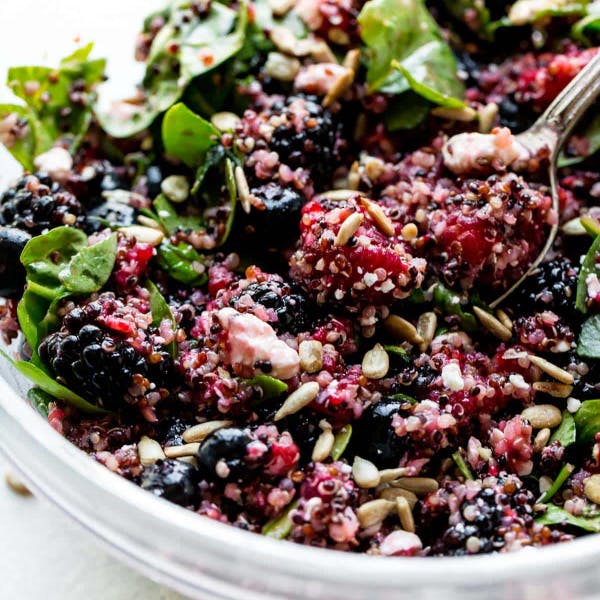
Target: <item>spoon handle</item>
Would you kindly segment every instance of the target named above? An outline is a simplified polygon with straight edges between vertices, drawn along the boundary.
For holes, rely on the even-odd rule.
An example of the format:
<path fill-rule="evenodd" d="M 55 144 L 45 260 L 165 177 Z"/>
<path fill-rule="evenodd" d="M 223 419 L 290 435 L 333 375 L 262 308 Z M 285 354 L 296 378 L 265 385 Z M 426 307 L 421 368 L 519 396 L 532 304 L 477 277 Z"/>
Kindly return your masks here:
<path fill-rule="evenodd" d="M 550 129 L 553 133 L 554 142 L 552 150 L 555 154 L 560 148 L 577 122 L 586 110 L 593 104 L 600 92 L 600 50 L 592 59 L 578 74 L 570 83 L 555 99 L 532 128 L 537 130 L 544 129 Z"/>

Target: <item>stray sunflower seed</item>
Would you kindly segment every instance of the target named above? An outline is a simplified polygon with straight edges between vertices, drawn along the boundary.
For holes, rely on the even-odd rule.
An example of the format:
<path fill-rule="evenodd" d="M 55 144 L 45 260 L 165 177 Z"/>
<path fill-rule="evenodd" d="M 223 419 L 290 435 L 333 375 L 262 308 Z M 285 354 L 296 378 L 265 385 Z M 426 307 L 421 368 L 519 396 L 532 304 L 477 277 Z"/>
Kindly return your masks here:
<path fill-rule="evenodd" d="M 338 247 L 346 245 L 348 242 L 357 231 L 361 225 L 364 219 L 363 214 L 356 212 L 348 216 L 343 222 L 335 238 L 334 245 Z"/>
<path fill-rule="evenodd" d="M 418 501 L 417 496 L 412 492 L 403 488 L 387 487 L 382 490 L 379 494 L 381 498 L 395 502 L 398 497 L 402 497 L 406 499 L 412 510 Z"/>
<path fill-rule="evenodd" d="M 360 526 L 365 529 L 380 523 L 388 516 L 395 507 L 395 503 L 381 498 L 379 499 L 372 500 L 361 505 L 356 511 L 356 513 Z"/>
<path fill-rule="evenodd" d="M 380 483 L 383 484 L 388 483 L 392 481 L 401 477 L 405 476 L 408 470 L 407 468 L 403 467 L 400 467 L 392 469 L 385 469 L 380 471 Z"/>
<path fill-rule="evenodd" d="M 164 179 L 161 184 L 161 190 L 169 200 L 175 203 L 180 203 L 184 202 L 188 199 L 190 190 L 189 184 L 186 177 L 182 175 L 171 175 Z"/>
<path fill-rule="evenodd" d="M 512 330 L 513 324 L 512 320 L 509 316 L 505 311 L 501 309 L 497 309 L 496 312 L 496 316 L 498 319 L 507 329 Z"/>
<path fill-rule="evenodd" d="M 587 232 L 582 223 L 580 217 L 577 217 L 568 221 L 562 226 L 562 230 L 565 235 L 572 236 L 580 236 L 587 235 Z"/>
<path fill-rule="evenodd" d="M 395 230 L 393 223 L 378 204 L 366 198 L 361 197 L 361 203 L 365 208 L 377 226 L 383 234 L 389 237 L 394 236 Z"/>
<path fill-rule="evenodd" d="M 304 50 L 304 54 L 309 54 L 309 49 L 304 45 L 299 46 L 299 40 L 290 29 L 284 26 L 276 26 L 271 29 L 269 36 L 276 48 L 282 53 L 294 56 L 301 56 Z"/>
<path fill-rule="evenodd" d="M 438 483 L 434 478 L 418 477 L 402 477 L 392 482 L 392 485 L 411 491 L 417 495 L 425 495 L 429 493 L 437 491 L 440 488 Z"/>
<path fill-rule="evenodd" d="M 231 425 L 233 421 L 225 420 L 213 420 L 193 426 L 183 432 L 182 439 L 187 443 L 201 442 L 212 433 L 218 430 Z"/>
<path fill-rule="evenodd" d="M 360 65 L 360 49 L 352 49 L 347 52 L 342 62 L 343 66 L 355 72 L 357 71 Z"/>
<path fill-rule="evenodd" d="M 351 85 L 354 79 L 355 74 L 352 69 L 347 69 L 337 77 L 330 88 L 322 102 L 323 107 L 328 107 L 341 97 Z"/>
<path fill-rule="evenodd" d="M 314 40 L 309 46 L 311 58 L 318 63 L 337 63 L 337 59 L 335 55 L 332 50 L 326 42 L 321 40 L 320 41 Z"/>
<path fill-rule="evenodd" d="M 212 125 L 222 133 L 234 131 L 241 118 L 233 112 L 222 111 L 224 112 L 218 112 L 212 115 L 211 120 Z"/>
<path fill-rule="evenodd" d="M 198 443 L 189 443 L 184 445 L 174 446 L 169 446 L 164 448 L 164 453 L 167 458 L 180 458 L 188 456 L 195 456 L 199 450 L 200 444 Z"/>
<path fill-rule="evenodd" d="M 135 238 L 137 242 L 149 244 L 153 246 L 158 246 L 164 238 L 164 233 L 160 230 L 154 228 L 141 225 L 130 225 L 130 226 L 118 228 L 118 231 L 130 238 Z"/>
<path fill-rule="evenodd" d="M 329 456 L 333 448 L 335 441 L 335 437 L 330 427 L 323 430 L 317 439 L 311 457 L 312 461 L 317 462 L 322 462 Z"/>
<path fill-rule="evenodd" d="M 140 463 L 144 466 L 149 466 L 157 461 L 165 458 L 165 454 L 160 444 L 147 436 L 142 436 L 137 446 L 138 454 L 140 459 Z"/>
<path fill-rule="evenodd" d="M 23 496 L 28 496 L 32 495 L 31 492 L 13 472 L 9 470 L 5 475 L 5 480 L 7 484 L 14 492 Z"/>
<path fill-rule="evenodd" d="M 407 499 L 399 495 L 396 499 L 396 509 L 403 529 L 409 532 L 414 533 L 415 529 L 415 524 L 413 515 L 411 507 Z"/>
<path fill-rule="evenodd" d="M 480 108 L 478 112 L 479 120 L 479 133 L 489 133 L 492 129 L 494 125 L 495 121 L 497 115 L 499 110 L 499 106 L 495 103 L 491 102 Z"/>
<path fill-rule="evenodd" d="M 533 445 L 533 449 L 535 453 L 540 453 L 546 445 L 550 437 L 551 432 L 549 428 L 543 428 L 536 434 Z"/>
<path fill-rule="evenodd" d="M 362 372 L 367 378 L 376 380 L 384 377 L 388 373 L 390 364 L 388 355 L 384 348 L 378 342 L 372 349 L 365 353 L 362 362 Z"/>
<path fill-rule="evenodd" d="M 297 412 L 312 402 L 318 395 L 320 388 L 319 384 L 316 382 L 309 382 L 302 385 L 289 396 L 274 416 L 274 421 L 277 421 Z"/>
<path fill-rule="evenodd" d="M 344 201 L 349 199 L 357 194 L 356 190 L 350 189 L 335 189 L 333 190 L 329 190 L 319 194 L 321 198 L 330 200 L 335 201 Z"/>
<path fill-rule="evenodd" d="M 299 346 L 298 352 L 300 360 L 300 365 L 303 370 L 308 373 L 312 373 L 319 372 L 323 366 L 323 347 L 321 342 L 316 340 L 305 340 L 300 343 Z"/>
<path fill-rule="evenodd" d="M 353 463 L 352 470 L 353 477 L 357 485 L 361 488 L 373 488 L 380 484 L 380 474 L 376 466 L 371 462 L 358 456 L 356 456 Z"/>
<path fill-rule="evenodd" d="M 141 225 L 162 231 L 162 226 L 155 220 L 144 215 L 138 215 L 137 220 Z"/>
<path fill-rule="evenodd" d="M 464 122 L 469 122 L 475 120 L 477 117 L 477 112 L 472 108 L 467 106 L 458 108 L 452 108 L 440 106 L 432 109 L 431 112 L 434 116 L 445 119 Z"/>
<path fill-rule="evenodd" d="M 419 345 L 419 349 L 423 352 L 427 350 L 433 339 L 437 326 L 437 315 L 433 312 L 425 312 L 420 315 L 418 319 L 416 329 L 418 334 L 424 341 Z"/>
<path fill-rule="evenodd" d="M 564 384 L 570 385 L 574 383 L 574 378 L 572 374 L 543 358 L 533 355 L 528 355 L 530 362 L 535 366 L 558 381 Z"/>
<path fill-rule="evenodd" d="M 534 429 L 553 428 L 561 424 L 562 416 L 561 411 L 555 406 L 548 404 L 540 404 L 529 407 L 522 411 L 521 417 L 529 422 Z"/>
<path fill-rule="evenodd" d="M 543 381 L 539 381 L 532 384 L 533 390 L 550 395 L 557 398 L 568 398 L 571 394 L 573 390 L 573 386 L 552 381 L 551 382 Z"/>
<path fill-rule="evenodd" d="M 234 172 L 234 177 L 238 194 L 243 210 L 249 215 L 251 208 L 251 197 L 248 183 L 242 167 L 236 165 Z"/>
<path fill-rule="evenodd" d="M 584 493 L 587 498 L 596 504 L 600 504 L 600 474 L 592 475 L 584 480 Z"/>
<path fill-rule="evenodd" d="M 512 338 L 511 330 L 501 323 L 501 321 L 491 314 L 477 306 L 473 306 L 473 310 L 482 325 L 491 333 L 501 340 L 507 342 Z"/>
<path fill-rule="evenodd" d="M 412 323 L 397 315 L 392 314 L 384 320 L 384 325 L 387 331 L 395 338 L 408 341 L 413 344 L 418 345 L 422 344 L 424 340 Z"/>

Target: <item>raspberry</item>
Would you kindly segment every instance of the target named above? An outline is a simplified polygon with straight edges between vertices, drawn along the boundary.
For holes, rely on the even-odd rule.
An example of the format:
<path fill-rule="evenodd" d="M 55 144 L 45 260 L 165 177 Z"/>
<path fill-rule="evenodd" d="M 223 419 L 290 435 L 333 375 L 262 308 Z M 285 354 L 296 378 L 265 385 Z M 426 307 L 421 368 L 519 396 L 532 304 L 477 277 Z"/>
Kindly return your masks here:
<path fill-rule="evenodd" d="M 26 175 L 17 181 L 15 185 L 4 192 L 0 197 L 0 224 L 15 227 L 33 235 L 38 235 L 52 228 L 65 225 L 82 226 L 84 221 L 82 216 L 83 209 L 76 197 L 44 174 L 38 173 L 31 175 Z"/>
<path fill-rule="evenodd" d="M 340 304 L 352 309 L 368 305 L 388 305 L 409 295 L 412 290 L 420 286 L 425 268 L 425 261 L 410 255 L 407 244 L 396 236 L 388 237 L 382 232 L 364 207 L 352 198 L 346 202 L 334 204 L 314 199 L 304 207 L 301 223 L 301 234 L 300 247 L 291 259 L 291 276 L 316 298 L 318 304 L 329 302 Z M 362 222 L 350 238 L 342 245 L 336 245 L 336 238 L 346 219 L 357 214 L 363 218 Z"/>

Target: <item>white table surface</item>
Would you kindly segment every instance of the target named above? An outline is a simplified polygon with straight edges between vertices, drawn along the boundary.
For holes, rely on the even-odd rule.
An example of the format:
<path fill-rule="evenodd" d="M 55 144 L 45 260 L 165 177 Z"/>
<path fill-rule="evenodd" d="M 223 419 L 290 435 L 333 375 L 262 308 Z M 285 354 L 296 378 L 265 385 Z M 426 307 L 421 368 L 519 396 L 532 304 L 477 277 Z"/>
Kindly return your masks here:
<path fill-rule="evenodd" d="M 91 536 L 44 499 L 17 495 L 4 484 L 4 474 L 8 466 L 4 458 L 0 456 L 0 600 L 9 600 L 174 600 L 182 597 L 151 582 L 122 565 L 108 555 Z M 113 96 L 124 93 L 141 77 L 140 65 L 134 65 L 132 59 L 135 35 L 146 13 L 163 4 L 162 0 L 0 0 L 0 102 L 12 101 L 11 95 L 3 88 L 8 66 L 28 64 L 56 65 L 60 58 L 84 43 L 95 41 L 94 57 L 109 57 L 110 91 Z M 18 175 L 19 170 L 5 150 L 0 147 L 0 186 Z"/>

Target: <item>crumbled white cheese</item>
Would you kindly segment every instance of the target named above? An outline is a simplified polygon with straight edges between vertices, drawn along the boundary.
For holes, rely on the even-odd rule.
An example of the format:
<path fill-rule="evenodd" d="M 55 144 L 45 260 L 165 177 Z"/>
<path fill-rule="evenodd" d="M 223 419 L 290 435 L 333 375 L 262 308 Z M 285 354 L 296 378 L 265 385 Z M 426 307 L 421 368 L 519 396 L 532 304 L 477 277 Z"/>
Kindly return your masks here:
<path fill-rule="evenodd" d="M 73 160 L 70 153 L 65 149 L 61 147 L 54 147 L 44 153 L 37 156 L 34 161 L 36 169 L 47 174 L 53 179 L 62 180 L 67 177 L 73 166 Z"/>
<path fill-rule="evenodd" d="M 580 407 L 581 405 L 581 401 L 575 398 L 571 397 L 570 396 L 567 400 L 566 407 L 567 405 L 567 410 L 571 413 L 576 413 Z"/>
<path fill-rule="evenodd" d="M 511 374 L 509 377 L 509 381 L 515 388 L 523 390 L 529 390 L 530 387 L 528 383 L 526 382 L 521 374 Z"/>
<path fill-rule="evenodd" d="M 458 363 L 452 362 L 444 366 L 441 373 L 443 385 L 453 391 L 460 391 L 464 389 L 464 381 Z"/>

